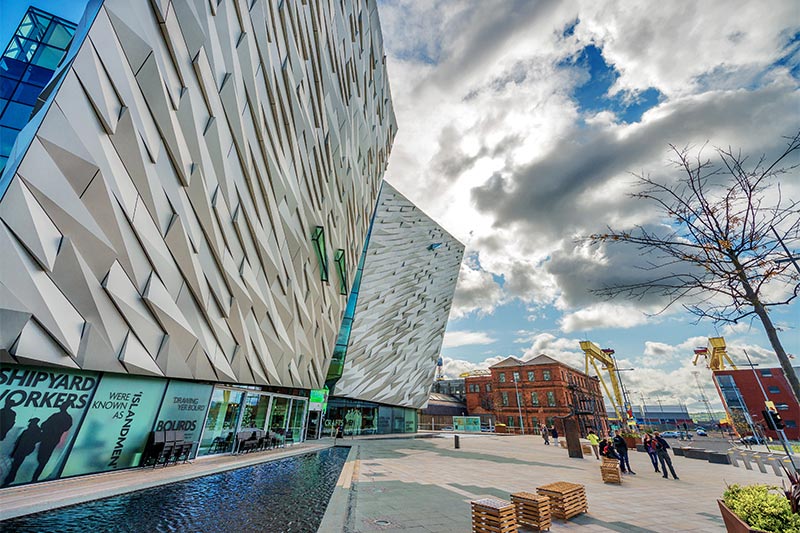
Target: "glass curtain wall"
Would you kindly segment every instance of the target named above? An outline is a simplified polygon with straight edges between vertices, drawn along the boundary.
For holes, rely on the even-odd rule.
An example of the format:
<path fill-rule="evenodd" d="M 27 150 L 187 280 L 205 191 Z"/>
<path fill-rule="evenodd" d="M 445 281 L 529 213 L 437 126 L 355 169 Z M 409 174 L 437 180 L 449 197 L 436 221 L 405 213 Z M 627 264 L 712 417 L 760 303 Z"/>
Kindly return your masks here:
<path fill-rule="evenodd" d="M 286 437 L 287 442 L 298 442 L 302 440 L 302 432 L 304 427 L 304 423 L 307 404 L 306 400 L 297 399 L 293 399 L 289 419 L 289 427 Z"/>
<path fill-rule="evenodd" d="M 263 394 L 253 393 L 247 393 L 244 406 L 244 410 L 242 416 L 241 431 L 264 430 L 269 412 L 271 396 Z"/>
<path fill-rule="evenodd" d="M 215 389 L 211 400 L 198 455 L 206 455 L 231 452 L 234 444 L 234 438 L 245 393 L 244 392 L 224 389 Z"/>
<path fill-rule="evenodd" d="M 273 404 L 270 416 L 269 430 L 284 436 L 286 430 L 289 411 L 290 398 L 276 396 L 273 400 Z"/>

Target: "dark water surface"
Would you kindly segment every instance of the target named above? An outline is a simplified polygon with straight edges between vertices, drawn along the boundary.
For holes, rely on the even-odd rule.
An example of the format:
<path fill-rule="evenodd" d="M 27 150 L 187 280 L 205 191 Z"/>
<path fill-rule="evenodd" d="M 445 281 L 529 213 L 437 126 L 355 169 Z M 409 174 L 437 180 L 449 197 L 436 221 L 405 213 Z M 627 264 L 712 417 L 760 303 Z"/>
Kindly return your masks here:
<path fill-rule="evenodd" d="M 171 484 L 95 501 L 0 522 L 0 531 L 26 533 L 82 533 L 221 532 L 313 533 L 317 530 L 350 448 L 340 447 Z"/>

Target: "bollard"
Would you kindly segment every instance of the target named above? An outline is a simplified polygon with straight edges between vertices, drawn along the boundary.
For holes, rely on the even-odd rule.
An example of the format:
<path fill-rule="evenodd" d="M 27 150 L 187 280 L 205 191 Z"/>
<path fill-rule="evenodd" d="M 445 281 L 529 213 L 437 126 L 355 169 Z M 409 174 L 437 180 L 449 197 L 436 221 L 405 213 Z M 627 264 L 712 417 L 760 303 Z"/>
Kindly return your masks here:
<path fill-rule="evenodd" d="M 456 449 L 460 449 L 460 442 L 459 437 L 458 435 L 454 435 L 454 448 Z"/>

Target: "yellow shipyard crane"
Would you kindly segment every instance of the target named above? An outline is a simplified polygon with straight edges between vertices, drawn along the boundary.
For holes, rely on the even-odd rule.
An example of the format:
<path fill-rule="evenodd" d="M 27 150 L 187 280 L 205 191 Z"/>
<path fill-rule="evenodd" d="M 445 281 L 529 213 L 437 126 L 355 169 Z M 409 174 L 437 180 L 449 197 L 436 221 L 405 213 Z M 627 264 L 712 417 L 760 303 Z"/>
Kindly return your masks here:
<path fill-rule="evenodd" d="M 706 359 L 706 366 L 713 371 L 725 370 L 725 361 L 729 364 L 733 370 L 738 369 L 727 353 L 725 341 L 723 337 L 712 337 L 708 339 L 708 346 L 704 348 L 698 348 L 694 350 L 695 355 L 693 361 L 693 363 L 696 367 L 701 356 Z"/>
<path fill-rule="evenodd" d="M 625 403 L 617 373 L 616 363 L 613 357 L 614 351 L 607 349 L 602 349 L 590 341 L 581 341 L 580 346 L 585 354 L 585 372 L 588 376 L 589 370 L 589 364 L 591 363 L 607 395 L 611 402 L 617 416 L 620 421 L 627 421 L 633 418 L 625 409 Z M 607 373 L 610 381 L 613 392 L 609 390 L 608 386 L 597 364 L 600 363 Z"/>

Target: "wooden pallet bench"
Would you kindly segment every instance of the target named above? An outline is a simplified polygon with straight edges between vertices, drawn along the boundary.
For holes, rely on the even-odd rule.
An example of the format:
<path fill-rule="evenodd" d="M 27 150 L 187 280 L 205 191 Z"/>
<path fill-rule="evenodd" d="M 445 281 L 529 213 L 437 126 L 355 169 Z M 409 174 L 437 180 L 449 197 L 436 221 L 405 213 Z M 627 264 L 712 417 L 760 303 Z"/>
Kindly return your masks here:
<path fill-rule="evenodd" d="M 518 524 L 525 525 L 539 531 L 549 530 L 551 526 L 550 502 L 548 497 L 527 492 L 518 492 L 511 495 L 511 500 L 515 507 L 517 520 Z"/>
<path fill-rule="evenodd" d="M 546 496 L 550 498 L 551 513 L 552 517 L 567 520 L 580 514 L 588 511 L 588 503 L 586 497 L 584 486 L 579 484 L 565 482 L 561 481 L 542 486 L 537 488 L 537 494 Z"/>
<path fill-rule="evenodd" d="M 518 530 L 515 507 L 512 503 L 504 500 L 493 498 L 487 498 L 471 501 L 472 517 L 472 533 L 517 533 Z"/>
<path fill-rule="evenodd" d="M 622 484 L 622 478 L 618 460 L 605 457 L 603 457 L 601 467 L 600 466 L 602 479 L 606 483 L 611 483 Z"/>

